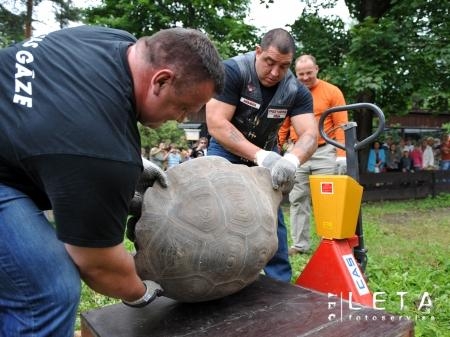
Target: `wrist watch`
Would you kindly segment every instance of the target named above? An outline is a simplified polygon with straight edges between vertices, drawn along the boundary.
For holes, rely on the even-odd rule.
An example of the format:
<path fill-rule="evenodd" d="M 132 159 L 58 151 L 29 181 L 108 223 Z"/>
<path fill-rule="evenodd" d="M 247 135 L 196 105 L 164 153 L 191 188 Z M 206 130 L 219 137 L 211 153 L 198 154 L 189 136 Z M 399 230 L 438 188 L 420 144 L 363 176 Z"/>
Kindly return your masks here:
<path fill-rule="evenodd" d="M 123 300 L 122 302 L 126 305 L 132 307 L 136 308 L 140 308 L 145 306 L 152 302 L 157 296 L 161 294 L 161 289 L 148 289 L 150 288 L 144 281 L 143 283 L 146 288 L 144 295 L 140 298 L 136 300 L 131 302 Z"/>

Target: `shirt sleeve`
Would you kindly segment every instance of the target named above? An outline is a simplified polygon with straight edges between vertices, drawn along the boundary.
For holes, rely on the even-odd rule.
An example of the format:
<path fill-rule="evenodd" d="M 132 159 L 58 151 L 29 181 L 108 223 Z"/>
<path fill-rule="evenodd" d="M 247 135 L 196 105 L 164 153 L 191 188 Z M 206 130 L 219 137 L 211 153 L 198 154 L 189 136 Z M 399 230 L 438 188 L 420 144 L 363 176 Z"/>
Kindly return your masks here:
<path fill-rule="evenodd" d="M 123 241 L 129 203 L 134 194 L 135 186 L 142 168 L 135 164 L 102 159 L 68 155 L 53 155 L 51 156 L 40 156 L 28 161 L 34 168 L 36 176 L 47 195 L 52 206 L 58 239 L 66 243 L 77 246 L 98 248 L 115 246 Z"/>
<path fill-rule="evenodd" d="M 222 93 L 215 96 L 215 99 L 231 105 L 238 106 L 239 102 L 243 81 L 236 61 L 232 60 L 227 60 L 222 64 L 224 64 L 225 76 L 225 85 L 224 89 Z"/>
<path fill-rule="evenodd" d="M 307 87 L 300 83 L 298 83 L 297 95 L 296 96 L 294 103 L 294 105 L 290 114 L 290 116 L 294 116 L 307 113 L 313 113 L 313 99 L 311 93 Z"/>

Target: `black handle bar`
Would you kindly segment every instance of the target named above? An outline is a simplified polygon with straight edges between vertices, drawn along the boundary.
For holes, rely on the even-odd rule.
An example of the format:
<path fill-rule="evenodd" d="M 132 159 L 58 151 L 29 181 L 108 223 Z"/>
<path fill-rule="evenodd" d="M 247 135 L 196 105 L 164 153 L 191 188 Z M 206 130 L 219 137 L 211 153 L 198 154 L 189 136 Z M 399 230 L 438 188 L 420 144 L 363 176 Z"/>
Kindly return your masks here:
<path fill-rule="evenodd" d="M 320 134 L 326 142 L 331 144 L 343 150 L 349 151 L 356 151 L 375 140 L 381 133 L 384 129 L 385 121 L 385 117 L 383 113 L 379 107 L 373 104 L 369 103 L 357 103 L 348 105 L 333 107 L 323 112 L 319 120 L 319 130 Z M 359 142 L 355 141 L 352 149 L 348 149 L 342 144 L 328 137 L 328 136 L 324 130 L 324 122 L 326 117 L 332 113 L 340 111 L 357 110 L 361 109 L 368 109 L 374 112 L 377 116 L 379 120 L 378 128 L 373 134 Z M 348 124 L 351 126 L 355 126 L 352 122 Z"/>
<path fill-rule="evenodd" d="M 376 105 L 368 103 L 357 103 L 349 105 L 333 107 L 323 112 L 319 120 L 319 129 L 320 135 L 324 138 L 326 142 L 346 151 L 347 165 L 347 174 L 359 182 L 359 169 L 358 164 L 357 151 L 377 138 L 384 129 L 385 123 L 385 118 L 383 112 Z M 377 129 L 373 134 L 359 142 L 356 137 L 356 122 L 350 122 L 341 126 L 344 130 L 345 136 L 345 146 L 330 138 L 328 136 L 324 130 L 324 122 L 326 117 L 332 113 L 340 111 L 358 110 L 361 109 L 368 109 L 374 112 L 380 121 Z M 355 257 L 364 273 L 367 263 L 367 256 L 365 247 L 361 213 L 359 211 L 355 235 L 356 234 L 358 237 L 358 245 L 353 249 Z"/>

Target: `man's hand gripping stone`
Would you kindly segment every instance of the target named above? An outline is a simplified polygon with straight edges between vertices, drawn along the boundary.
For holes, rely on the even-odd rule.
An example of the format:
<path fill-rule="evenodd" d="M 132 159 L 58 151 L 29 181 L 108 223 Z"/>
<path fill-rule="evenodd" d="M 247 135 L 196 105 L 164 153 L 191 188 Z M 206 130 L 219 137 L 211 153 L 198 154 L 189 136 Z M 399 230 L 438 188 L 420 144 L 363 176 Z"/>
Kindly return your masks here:
<path fill-rule="evenodd" d="M 133 242 L 135 241 L 135 228 L 136 224 L 141 216 L 143 199 L 146 189 L 151 186 L 157 181 L 162 187 L 168 187 L 168 179 L 166 173 L 159 167 L 155 164 L 148 160 L 142 157 L 143 165 L 143 171 L 137 183 L 134 196 L 130 203 L 129 212 L 130 216 L 127 222 L 127 226 L 126 235 L 129 240 Z"/>
<path fill-rule="evenodd" d="M 283 193 L 289 193 L 292 189 L 294 185 L 295 179 L 295 174 L 296 170 L 299 165 L 299 160 L 295 155 L 288 153 L 282 157 L 277 152 L 263 150 L 259 150 L 256 154 L 256 160 L 257 165 L 269 169 L 271 174 L 273 187 L 275 190 L 279 190 Z"/>

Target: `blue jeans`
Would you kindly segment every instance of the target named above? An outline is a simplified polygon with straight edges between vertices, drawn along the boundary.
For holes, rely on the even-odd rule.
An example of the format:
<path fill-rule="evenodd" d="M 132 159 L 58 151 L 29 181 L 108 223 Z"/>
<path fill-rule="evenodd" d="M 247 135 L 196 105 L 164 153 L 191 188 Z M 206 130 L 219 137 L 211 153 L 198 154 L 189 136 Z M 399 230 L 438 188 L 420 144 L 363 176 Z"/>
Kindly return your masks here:
<path fill-rule="evenodd" d="M 271 278 L 286 282 L 291 282 L 292 272 L 291 265 L 290 265 L 288 253 L 288 248 L 287 229 L 284 220 L 283 212 L 280 206 L 278 212 L 278 224 L 277 228 L 278 246 L 278 250 L 272 258 L 268 263 L 264 269 L 265 274 Z"/>
<path fill-rule="evenodd" d="M 450 170 L 450 160 L 442 160 L 440 163 L 440 169 L 443 170 Z"/>
<path fill-rule="evenodd" d="M 0 336 L 19 337 L 31 336 L 36 337 L 52 336 L 57 337 L 73 337 L 75 321 L 81 290 L 80 274 L 65 249 L 64 244 L 57 239 L 55 231 L 52 225 L 29 197 L 16 189 L 0 184 L 0 315 Z"/>
<path fill-rule="evenodd" d="M 288 253 L 288 246 L 287 231 L 281 207 L 278 208 L 278 224 L 277 228 L 278 246 L 277 251 L 273 257 L 268 263 L 264 269 L 265 275 L 274 279 L 287 282 L 291 282 L 292 272 L 291 265 L 290 265 Z M 228 152 L 212 138 L 207 152 L 208 157 L 212 155 L 223 157 L 235 164 L 247 164 L 241 161 L 240 161 L 238 157 Z"/>

